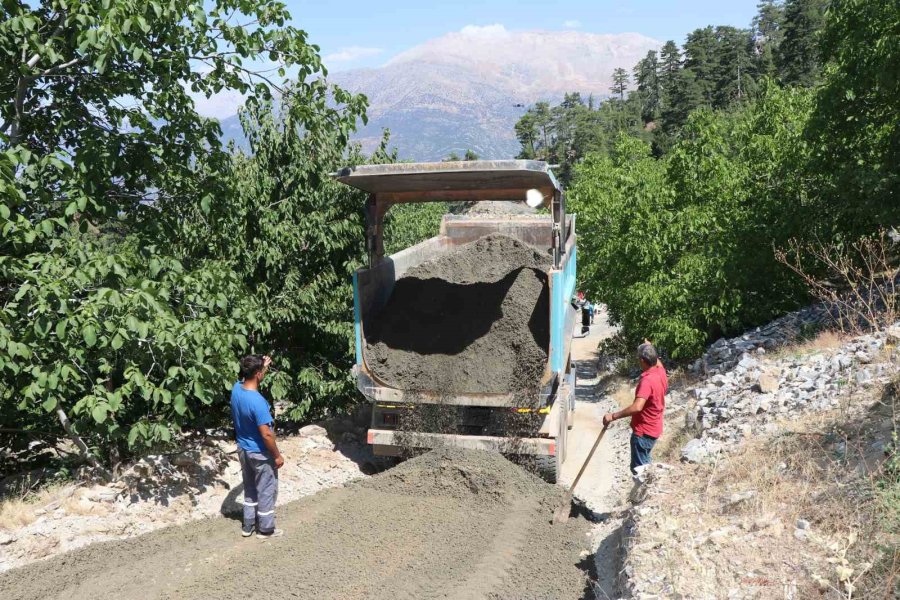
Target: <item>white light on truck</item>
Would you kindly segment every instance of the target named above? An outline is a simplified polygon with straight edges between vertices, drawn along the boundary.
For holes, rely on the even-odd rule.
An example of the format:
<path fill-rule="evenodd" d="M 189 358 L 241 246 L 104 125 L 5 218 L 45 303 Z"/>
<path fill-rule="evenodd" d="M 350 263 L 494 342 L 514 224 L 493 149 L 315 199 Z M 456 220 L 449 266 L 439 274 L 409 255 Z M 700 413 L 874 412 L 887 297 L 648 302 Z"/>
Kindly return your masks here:
<path fill-rule="evenodd" d="M 536 208 L 540 206 L 544 203 L 544 196 L 539 190 L 535 189 L 528 189 L 526 192 L 526 203 L 529 207 Z"/>

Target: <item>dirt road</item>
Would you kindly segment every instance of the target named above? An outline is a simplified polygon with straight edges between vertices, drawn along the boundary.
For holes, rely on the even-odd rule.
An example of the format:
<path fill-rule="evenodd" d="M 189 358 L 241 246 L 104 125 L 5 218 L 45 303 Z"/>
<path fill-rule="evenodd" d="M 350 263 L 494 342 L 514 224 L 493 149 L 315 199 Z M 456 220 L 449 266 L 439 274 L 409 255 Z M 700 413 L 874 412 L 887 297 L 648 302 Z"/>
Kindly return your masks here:
<path fill-rule="evenodd" d="M 267 540 L 239 537 L 239 523 L 225 519 L 212 519 L 165 529 L 125 541 L 98 544 L 0 575 L 0 598 L 55 598 L 69 600 L 111 598 L 417 598 L 579 598 L 586 594 L 588 561 L 583 558 L 590 523 L 581 518 L 572 518 L 566 526 L 550 525 L 551 516 L 562 490 L 535 478 L 498 455 L 480 452 L 438 451 L 416 458 L 377 476 L 290 503 L 279 510 L 279 525 L 287 531 L 285 537 Z"/>
<path fill-rule="evenodd" d="M 620 513 L 632 484 L 628 468 L 628 439 L 630 431 L 626 422 L 618 422 L 609 429 L 582 477 L 574 495 L 593 511 L 598 522 L 591 530 L 591 550 L 593 554 L 593 572 L 595 579 L 591 583 L 592 593 L 587 597 L 602 599 L 619 597 L 616 591 L 619 562 L 618 555 L 622 520 Z M 580 336 L 580 323 L 576 328 L 572 351 L 577 370 L 575 419 L 573 428 L 569 433 L 567 455 L 560 477 L 560 485 L 570 485 L 601 430 L 603 414 L 620 409 L 615 401 L 597 387 L 600 379 L 597 369 L 597 345 L 615 332 L 606 322 L 605 313 L 599 313 L 587 336 Z"/>

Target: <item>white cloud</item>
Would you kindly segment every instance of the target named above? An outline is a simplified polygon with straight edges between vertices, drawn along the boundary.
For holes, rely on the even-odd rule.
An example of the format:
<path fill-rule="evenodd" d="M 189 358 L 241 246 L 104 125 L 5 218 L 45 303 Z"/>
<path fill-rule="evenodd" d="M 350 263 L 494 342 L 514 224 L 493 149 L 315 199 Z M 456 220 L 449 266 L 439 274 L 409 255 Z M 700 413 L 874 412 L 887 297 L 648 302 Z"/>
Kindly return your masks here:
<path fill-rule="evenodd" d="M 347 62 L 378 55 L 385 51 L 381 48 L 356 46 L 341 47 L 337 52 L 328 54 L 323 57 L 323 62 L 327 63 Z"/>
<path fill-rule="evenodd" d="M 577 29 L 581 27 L 581 22 L 578 20 L 567 20 L 563 22 L 563 27 L 566 29 Z"/>
<path fill-rule="evenodd" d="M 207 99 L 206 95 L 188 92 L 194 100 L 197 112 L 203 116 L 221 119 L 231 116 L 237 113 L 239 107 L 244 104 L 245 98 L 240 92 L 233 90 L 228 90 L 213 95 Z"/>
<path fill-rule="evenodd" d="M 467 25 L 460 30 L 460 33 L 464 35 L 488 37 L 501 35 L 505 35 L 507 32 L 506 28 L 501 24 L 493 24 L 485 26 L 471 25 Z"/>

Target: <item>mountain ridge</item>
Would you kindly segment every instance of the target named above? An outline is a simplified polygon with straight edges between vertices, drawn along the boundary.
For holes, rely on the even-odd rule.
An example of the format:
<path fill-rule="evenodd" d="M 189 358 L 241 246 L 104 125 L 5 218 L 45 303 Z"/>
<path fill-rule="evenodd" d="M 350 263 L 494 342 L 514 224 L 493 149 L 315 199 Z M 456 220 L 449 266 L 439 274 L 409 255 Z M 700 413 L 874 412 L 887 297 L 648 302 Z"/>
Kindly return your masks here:
<path fill-rule="evenodd" d="M 601 34 L 573 31 L 510 31 L 499 25 L 467 27 L 427 41 L 398 54 L 379 67 L 330 72 L 328 80 L 351 92 L 365 94 L 369 99 L 368 123 L 358 129 L 354 139 L 369 153 L 381 142 L 383 129 L 391 131 L 391 146 L 397 148 L 400 158 L 424 161 L 442 159 L 454 152 L 460 155 L 471 149 L 483 158 L 512 158 L 520 149 L 514 133 L 514 124 L 525 112 L 527 106 L 541 100 L 558 101 L 569 91 L 602 98 L 608 95 L 613 70 L 620 67 L 630 71 L 648 51 L 661 47 L 661 42 L 637 33 Z"/>

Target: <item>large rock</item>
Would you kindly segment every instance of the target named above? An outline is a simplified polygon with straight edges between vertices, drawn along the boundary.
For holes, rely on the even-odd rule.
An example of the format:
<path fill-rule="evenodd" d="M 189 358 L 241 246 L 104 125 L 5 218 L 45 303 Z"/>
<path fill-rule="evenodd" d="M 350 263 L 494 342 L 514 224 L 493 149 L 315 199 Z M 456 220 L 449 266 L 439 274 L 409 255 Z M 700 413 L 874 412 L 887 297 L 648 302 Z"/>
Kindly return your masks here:
<path fill-rule="evenodd" d="M 886 344 L 894 346 L 900 346 L 900 324 L 896 324 L 886 329 Z"/>
<path fill-rule="evenodd" d="M 113 502 L 121 495 L 123 490 L 115 487 L 107 486 L 96 486 L 82 492 L 82 497 L 93 502 Z"/>
<path fill-rule="evenodd" d="M 313 424 L 302 427 L 298 432 L 300 436 L 307 437 L 327 437 L 327 433 L 326 429 L 318 425 Z"/>
<path fill-rule="evenodd" d="M 721 444 L 713 440 L 697 438 L 689 441 L 681 450 L 681 457 L 683 461 L 691 463 L 702 464 L 712 463 L 721 449 Z"/>
<path fill-rule="evenodd" d="M 780 384 L 778 378 L 769 372 L 762 372 L 757 381 L 757 385 L 758 389 L 761 393 L 768 394 L 778 391 Z"/>

